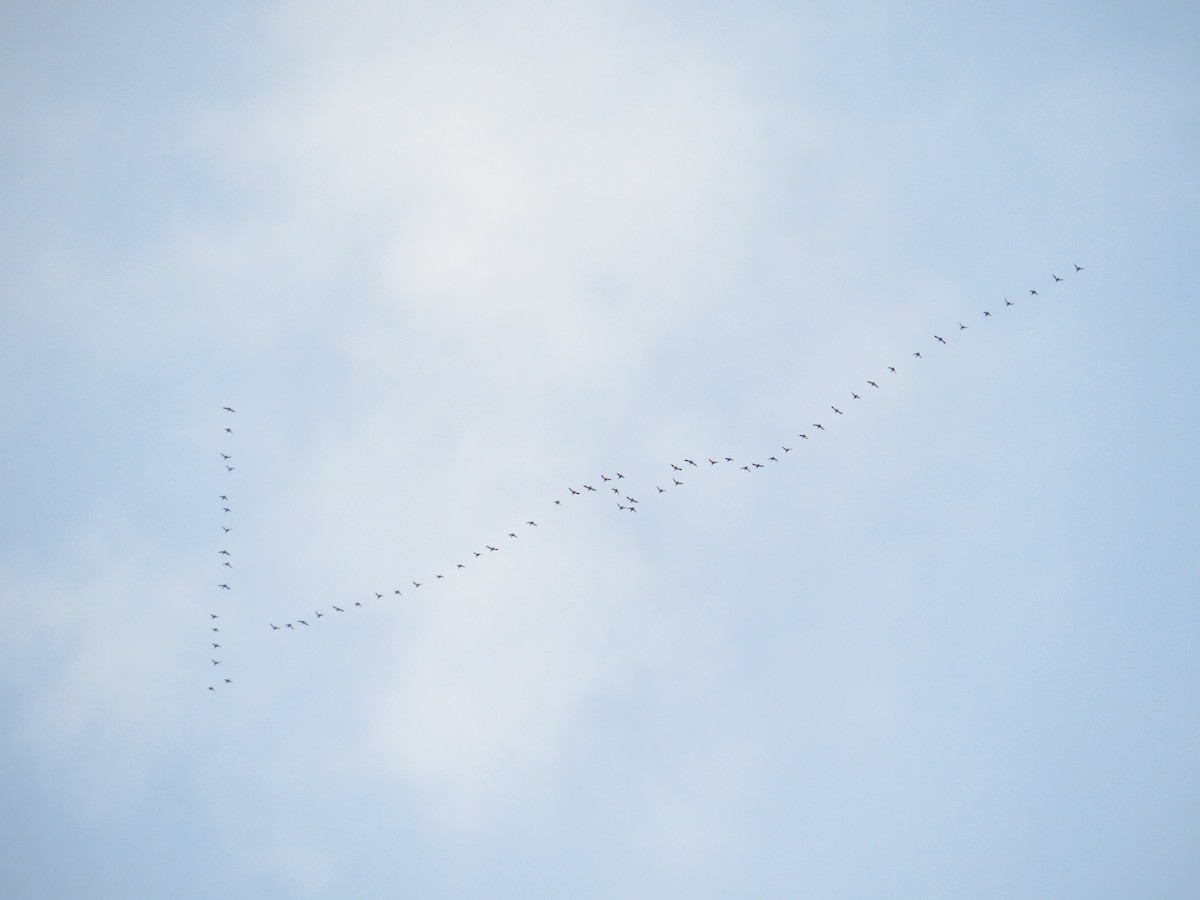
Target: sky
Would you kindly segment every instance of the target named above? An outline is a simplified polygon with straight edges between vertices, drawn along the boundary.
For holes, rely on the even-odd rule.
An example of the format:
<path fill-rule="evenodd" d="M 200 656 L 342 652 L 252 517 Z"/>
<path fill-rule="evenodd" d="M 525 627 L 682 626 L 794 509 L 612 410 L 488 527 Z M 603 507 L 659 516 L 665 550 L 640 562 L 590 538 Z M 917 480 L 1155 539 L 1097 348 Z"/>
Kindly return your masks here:
<path fill-rule="evenodd" d="M 1200 11 L 1187 3 L 400 2 L 7 3 L 0 20 L 0 468 L 5 474 L 0 540 L 0 894 L 17 898 L 416 897 L 1194 898 L 1200 890 L 1200 745 L 1198 387 L 1200 192 Z"/>

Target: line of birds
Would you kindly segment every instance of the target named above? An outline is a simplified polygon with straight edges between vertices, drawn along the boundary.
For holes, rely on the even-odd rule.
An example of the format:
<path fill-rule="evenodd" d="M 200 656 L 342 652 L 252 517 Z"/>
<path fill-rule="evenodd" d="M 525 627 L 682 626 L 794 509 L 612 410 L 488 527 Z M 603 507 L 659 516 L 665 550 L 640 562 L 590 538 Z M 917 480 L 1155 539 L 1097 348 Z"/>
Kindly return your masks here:
<path fill-rule="evenodd" d="M 702 470 L 731 465 L 751 474 L 787 459 L 797 447 L 780 444 L 778 450 L 773 451 L 761 461 L 740 461 L 728 455 L 685 457 L 679 462 L 671 462 L 669 471 L 647 498 L 655 498 L 685 486 L 685 476 L 693 469 Z M 552 501 L 551 509 L 562 509 L 565 502 L 575 504 L 578 498 L 593 494 L 598 498 L 606 496 L 615 501 L 616 512 L 637 514 L 643 502 L 629 486 L 629 480 L 623 472 L 614 470 L 600 475 L 596 481 L 567 487 L 567 493 Z M 279 624 L 267 623 L 273 632 L 293 632 L 312 628 L 324 618 L 364 608 L 371 603 L 411 596 L 431 582 L 426 575 L 424 580 L 409 579 L 400 587 L 372 591 L 360 598 L 347 601 L 341 606 L 331 604 L 325 610 L 315 609 L 312 614 Z M 433 575 L 433 585 L 501 551 L 502 545 L 540 527 L 539 522 L 531 517 L 494 544 L 486 543 Z M 862 388 L 850 391 L 850 404 L 863 400 L 863 394 L 883 390 L 877 375 L 864 380 Z M 806 442 L 827 430 L 824 422 L 816 421 L 795 434 L 797 439 Z M 993 309 L 981 309 L 981 320 L 985 322 L 994 317 Z M 935 333 L 931 336 L 942 347 L 950 343 L 944 335 Z M 899 374 L 897 365 L 886 365 L 886 378 Z M 846 413 L 835 403 L 828 408 L 837 417 Z M 1018 304 L 1005 296 L 1002 309 L 1011 309 Z M 910 352 L 914 361 L 924 360 L 924 354 L 919 349 Z M 959 320 L 956 331 L 964 332 L 971 327 Z M 1052 272 L 1053 284 L 1060 284 L 1066 279 Z M 1030 297 L 1041 296 L 1035 287 L 1027 290 Z M 1074 264 L 1075 274 L 1084 271 L 1085 266 Z"/>
<path fill-rule="evenodd" d="M 225 517 L 232 513 L 232 506 L 227 489 L 217 496 L 223 513 L 221 514 L 222 546 L 217 552 L 221 562 L 219 567 L 222 580 L 217 586 L 218 590 L 233 591 L 230 582 L 233 578 L 228 571 L 233 569 L 232 555 L 228 548 L 230 542 L 227 536 L 234 530 Z M 223 663 L 224 649 L 222 642 L 219 612 L 209 612 L 208 625 L 210 630 L 209 641 L 211 651 L 209 655 L 210 671 L 216 673 Z M 226 477 L 236 470 L 232 455 L 221 450 L 219 453 Z M 208 692 L 215 692 L 218 686 L 224 687 L 233 684 L 233 680 L 223 670 L 219 682 L 208 685 Z M 227 414 L 235 414 L 236 410 L 229 406 L 223 406 L 222 411 Z M 232 426 L 223 426 L 223 435 L 233 435 Z"/>

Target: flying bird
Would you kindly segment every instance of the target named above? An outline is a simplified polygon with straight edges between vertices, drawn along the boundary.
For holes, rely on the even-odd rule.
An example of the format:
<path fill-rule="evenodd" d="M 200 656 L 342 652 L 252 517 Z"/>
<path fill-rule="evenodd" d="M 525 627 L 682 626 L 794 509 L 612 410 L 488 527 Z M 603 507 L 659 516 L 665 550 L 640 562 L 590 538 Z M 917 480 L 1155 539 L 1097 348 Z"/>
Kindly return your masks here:
<path fill-rule="evenodd" d="M 1032 296 L 1037 296 L 1038 292 L 1034 289 L 1030 289 L 1028 293 Z"/>
<path fill-rule="evenodd" d="M 586 490 L 595 492 L 597 490 L 592 486 L 584 484 L 583 486 Z"/>
<path fill-rule="evenodd" d="M 960 322 L 959 326 L 960 332 L 961 330 L 965 330 L 969 327 L 964 324 Z"/>
<path fill-rule="evenodd" d="M 1005 304 L 1006 306 L 1010 306 L 1015 305 L 1013 301 L 1009 300 L 1008 298 L 1004 298 L 1005 300 Z"/>
<path fill-rule="evenodd" d="M 229 433 L 231 434 L 233 433 L 233 429 L 229 427 L 224 428 L 225 433 Z"/>
<path fill-rule="evenodd" d="M 517 534 L 515 533 L 508 533 L 509 538 L 517 538 Z"/>
<path fill-rule="evenodd" d="M 323 617 L 324 614 L 320 613 L 319 611 L 315 611 L 315 614 L 318 619 L 322 617 Z"/>
<path fill-rule="evenodd" d="M 869 380 L 868 379 L 867 383 L 874 388 L 878 389 L 879 385 L 873 381 Z"/>
<path fill-rule="evenodd" d="M 422 584 L 415 581 L 411 581 L 414 586 L 414 588 L 418 588 L 423 585 Z"/>
<path fill-rule="evenodd" d="M 853 392 L 852 393 L 852 399 L 861 399 L 859 395 L 857 393 Z"/>
<path fill-rule="evenodd" d="M 232 408 L 227 406 L 226 406 L 222 409 L 231 413 L 235 413 L 237 411 Z"/>
<path fill-rule="evenodd" d="M 216 660 L 211 660 L 212 664 L 215 666 L 220 664 L 220 661 Z"/>
<path fill-rule="evenodd" d="M 802 433 L 797 436 L 801 438 L 801 439 L 808 440 L 809 440 L 808 436 Z"/>
<path fill-rule="evenodd" d="M 694 467 L 698 465 L 693 461 L 693 460 L 685 458 L 685 462 Z"/>
<path fill-rule="evenodd" d="M 944 338 L 935 334 L 934 336 L 936 340 L 945 345 L 947 343 Z"/>
<path fill-rule="evenodd" d="M 656 485 L 656 489 L 658 493 L 662 493 L 666 490 L 662 488 L 661 487 Z"/>
<path fill-rule="evenodd" d="M 918 359 L 922 359 L 922 357 L 920 353 L 919 352 L 915 352 L 912 354 L 914 358 Z"/>
<path fill-rule="evenodd" d="M 991 317 L 992 315 L 990 311 L 984 310 L 983 313 L 984 317 Z"/>
<path fill-rule="evenodd" d="M 231 590 L 231 589 L 228 584 L 221 583 L 219 587 L 226 590 Z"/>
<path fill-rule="evenodd" d="M 336 606 L 331 607 L 336 611 L 339 612 L 344 612 L 344 609 Z"/>
<path fill-rule="evenodd" d="M 536 521 L 530 520 L 526 522 L 527 526 L 536 527 L 537 527 L 537 525 Z"/>
<path fill-rule="evenodd" d="M 782 446 L 782 450 L 783 449 L 785 453 L 790 452 L 792 448 L 790 448 L 786 446 Z"/>
<path fill-rule="evenodd" d="M 219 454 L 221 455 L 223 459 L 227 460 L 233 457 L 230 455 L 225 454 L 222 452 Z"/>
<path fill-rule="evenodd" d="M 824 431 L 823 425 L 819 423 L 813 423 L 813 427 L 814 427 L 822 431 Z"/>
<path fill-rule="evenodd" d="M 232 555 L 228 551 L 223 549 L 223 550 L 218 551 L 218 554 L 228 556 Z"/>
<path fill-rule="evenodd" d="M 835 413 L 840 415 L 844 415 L 844 413 L 839 409 L 835 406 L 831 406 L 831 408 Z"/>
<path fill-rule="evenodd" d="M 212 648 L 217 649 L 221 647 L 222 646 L 218 643 L 212 643 Z"/>
<path fill-rule="evenodd" d="M 1077 264 L 1074 264 L 1075 271 L 1078 272 L 1084 270 L 1085 267 L 1083 267 Z"/>
<path fill-rule="evenodd" d="M 221 526 L 224 533 L 228 533 L 231 532 L 232 528 L 231 527 Z"/>
<path fill-rule="evenodd" d="M 744 464 L 741 468 L 749 473 L 751 470 L 749 466 Z"/>
<path fill-rule="evenodd" d="M 673 478 L 674 484 L 677 486 L 682 486 L 683 482 Z"/>
<path fill-rule="evenodd" d="M 232 684 L 232 680 L 228 678 L 225 678 L 224 681 L 225 684 Z"/>
<path fill-rule="evenodd" d="M 310 627 L 308 622 L 305 620 L 297 620 L 298 623 L 303 625 L 307 627 Z"/>
<path fill-rule="evenodd" d="M 673 463 L 671 463 L 671 468 L 676 471 L 682 471 L 681 467 L 680 467 Z"/>
<path fill-rule="evenodd" d="M 770 455 L 769 460 L 770 461 L 778 462 L 779 461 L 776 456 L 771 456 Z"/>
<path fill-rule="evenodd" d="M 1052 273 L 1052 275 L 1055 281 L 1055 283 L 1062 282 L 1063 278 Z"/>
<path fill-rule="evenodd" d="M 490 545 L 485 545 L 489 551 L 493 552 L 497 552 L 499 548 L 496 548 Z"/>
<path fill-rule="evenodd" d="M 233 467 L 226 464 L 227 471 L 231 472 L 234 471 L 236 467 Z"/>
<path fill-rule="evenodd" d="M 602 474 L 601 477 L 604 482 L 607 482 L 613 480 L 607 476 Z"/>
<path fill-rule="evenodd" d="M 273 624 L 274 623 L 269 623 L 272 630 L 280 630 L 280 627 Z"/>
<path fill-rule="evenodd" d="M 620 479 L 624 479 L 625 477 L 622 473 L 618 472 L 616 472 L 617 478 Z"/>
<path fill-rule="evenodd" d="M 569 487 L 569 490 L 572 495 L 580 495 L 580 492 L 577 491 L 572 488 Z"/>
<path fill-rule="evenodd" d="M 896 373 L 896 368 L 892 366 L 888 366 L 889 371 L 894 374 Z"/>
<path fill-rule="evenodd" d="M 216 614 L 214 614 L 210 613 L 210 619 L 216 619 L 220 617 Z"/>

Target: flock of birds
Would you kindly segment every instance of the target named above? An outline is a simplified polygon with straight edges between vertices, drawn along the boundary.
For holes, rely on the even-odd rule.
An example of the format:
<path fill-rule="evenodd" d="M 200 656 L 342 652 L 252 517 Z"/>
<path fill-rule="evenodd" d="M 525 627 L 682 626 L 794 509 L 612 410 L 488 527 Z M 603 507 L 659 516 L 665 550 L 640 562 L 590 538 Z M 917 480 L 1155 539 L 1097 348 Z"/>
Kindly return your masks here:
<path fill-rule="evenodd" d="M 228 547 L 230 543 L 229 535 L 234 529 L 228 517 L 233 511 L 227 488 L 218 495 L 221 512 L 221 527 L 222 536 L 221 547 L 217 552 L 221 562 L 219 569 L 221 581 L 217 585 L 217 590 L 223 592 L 232 592 L 232 554 Z M 208 691 L 216 692 L 217 688 L 232 685 L 233 681 L 226 670 L 218 669 L 223 663 L 224 649 L 222 645 L 221 618 L 219 612 L 210 611 L 208 620 L 211 672 L 219 673 L 219 680 L 209 684 Z M 232 454 L 224 452 L 231 447 L 227 446 L 219 452 L 226 477 L 235 471 Z M 223 426 L 223 435 L 229 441 L 234 432 L 232 426 Z M 226 405 L 222 411 L 226 414 L 235 414 L 236 410 Z"/>
<path fill-rule="evenodd" d="M 594 500 L 607 497 L 618 514 L 637 514 L 643 502 L 685 487 L 697 472 L 718 467 L 734 467 L 751 475 L 781 463 L 800 447 L 797 442 L 818 439 L 833 423 L 828 414 L 804 426 L 787 442 L 758 459 L 739 459 L 726 455 L 683 457 L 670 463 L 653 485 L 646 485 L 645 491 L 634 490 L 624 473 L 615 469 L 566 488 L 566 493 L 552 500 L 546 512 L 552 513 L 590 497 Z M 456 561 L 429 575 L 405 579 L 402 584 L 365 592 L 362 596 L 297 615 L 289 621 L 267 622 L 273 633 L 287 634 L 312 629 L 328 617 L 337 617 L 376 604 L 416 595 L 425 587 L 434 585 L 479 564 L 511 542 L 541 527 L 536 516 L 530 516 L 498 540 L 471 549 Z M 837 401 L 848 408 L 868 395 L 885 389 L 881 383 L 898 374 L 899 365 L 888 365 L 850 391 L 847 400 Z M 982 310 L 978 323 L 985 323 L 999 313 L 1017 306 L 1017 302 L 1005 297 L 1002 306 Z M 210 612 L 214 651 L 220 650 L 218 614 Z M 972 327 L 960 321 L 947 333 L 958 336 Z M 945 334 L 933 333 L 936 347 L 948 346 L 950 342 Z M 223 547 L 219 552 L 225 567 L 232 568 L 229 550 Z M 831 403 L 828 412 L 834 416 L 845 416 L 845 411 L 836 403 Z M 917 349 L 910 352 L 913 365 L 923 360 L 925 351 Z M 227 473 L 234 471 L 231 455 L 221 452 Z M 231 512 L 227 495 L 221 494 L 224 515 Z M 230 591 L 229 578 L 218 584 L 218 590 Z M 1063 276 L 1052 274 L 1055 286 L 1065 280 Z M 1040 297 L 1039 290 L 1028 289 L 1029 298 Z M 211 660 L 213 668 L 219 666 L 222 660 L 215 655 Z M 1073 264 L 1076 275 L 1084 270 L 1084 266 Z M 230 678 L 222 678 L 224 685 L 233 684 Z M 235 412 L 229 407 L 223 407 L 226 414 Z M 226 426 L 225 432 L 232 435 L 232 429 Z M 223 525 L 226 536 L 231 529 Z"/>

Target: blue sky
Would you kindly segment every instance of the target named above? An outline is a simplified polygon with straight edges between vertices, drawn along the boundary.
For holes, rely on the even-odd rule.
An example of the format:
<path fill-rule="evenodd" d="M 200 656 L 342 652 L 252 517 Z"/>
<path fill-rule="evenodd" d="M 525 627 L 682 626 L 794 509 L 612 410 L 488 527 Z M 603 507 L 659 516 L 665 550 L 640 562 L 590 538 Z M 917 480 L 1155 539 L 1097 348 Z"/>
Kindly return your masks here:
<path fill-rule="evenodd" d="M 16 897 L 1194 897 L 1200 887 L 1197 756 L 1197 404 L 1198 14 L 1185 4 L 413 4 L 282 2 L 165 9 L 138 4 L 10 6 L 0 29 L 0 413 L 6 513 L 0 519 L 1 892 Z M 620 472 L 640 512 L 620 511 L 599 475 Z M 220 615 L 221 667 L 213 667 L 209 613 Z"/>

